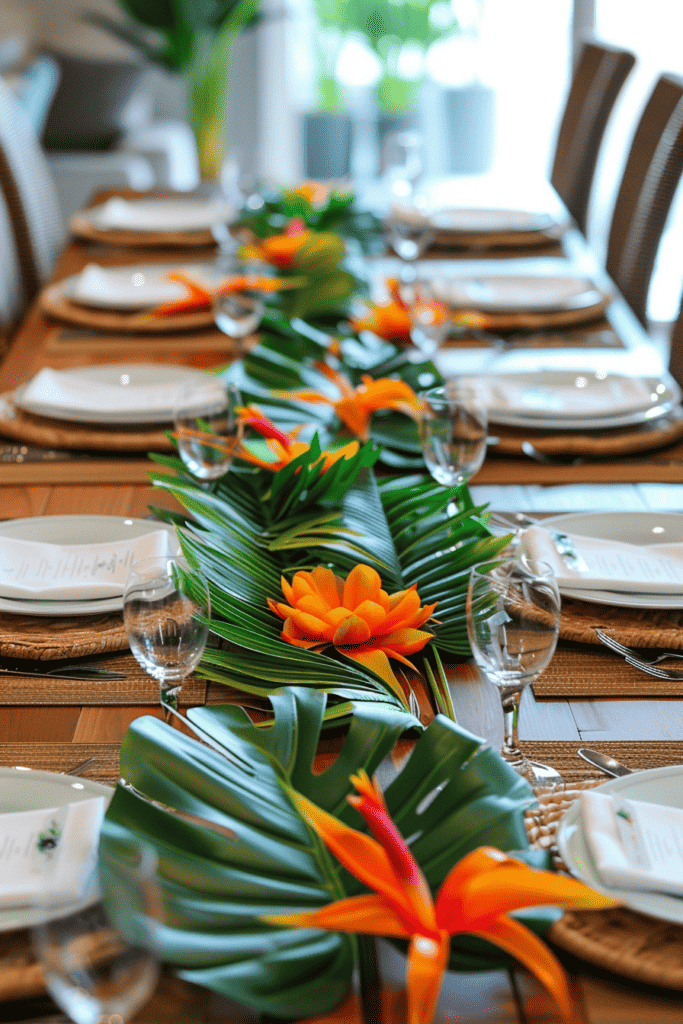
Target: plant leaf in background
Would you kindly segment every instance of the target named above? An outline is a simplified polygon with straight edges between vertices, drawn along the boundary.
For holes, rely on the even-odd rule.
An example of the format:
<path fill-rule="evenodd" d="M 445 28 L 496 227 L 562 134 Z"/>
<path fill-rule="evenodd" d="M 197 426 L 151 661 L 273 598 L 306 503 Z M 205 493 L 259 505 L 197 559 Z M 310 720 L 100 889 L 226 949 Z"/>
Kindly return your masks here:
<path fill-rule="evenodd" d="M 255 728 L 243 709 L 231 705 L 196 708 L 189 713 L 192 722 L 226 749 L 226 757 L 152 717 L 139 718 L 130 726 L 121 750 L 121 773 L 127 784 L 118 784 L 104 823 L 100 848 L 104 889 L 119 927 L 126 933 L 136 935 L 136 901 L 120 899 L 119 873 L 111 870 L 136 843 L 151 846 L 159 856 L 159 884 L 164 905 L 164 924 L 156 928 L 155 942 L 161 958 L 188 980 L 215 989 L 259 1011 L 282 1017 L 303 1017 L 328 1011 L 344 997 L 350 985 L 355 956 L 352 936 L 273 928 L 258 920 L 259 915 L 317 909 L 334 899 L 361 892 L 360 883 L 332 860 L 320 841 L 313 838 L 284 792 L 281 781 L 356 828 L 364 828 L 358 813 L 346 803 L 351 774 L 362 768 L 373 774 L 381 765 L 405 727 L 418 725 L 390 708 L 359 704 L 338 758 L 319 775 L 312 770 L 325 713 L 325 695 L 302 687 L 290 687 L 273 695 L 274 722 L 270 728 Z M 434 892 L 455 862 L 481 844 L 522 851 L 521 858 L 535 866 L 547 866 L 547 857 L 528 850 L 522 812 L 533 799 L 529 785 L 479 739 L 439 716 L 422 732 L 408 761 L 384 792 L 389 809 Z M 494 947 L 463 937 L 452 948 L 450 969 L 491 970 L 511 962 Z M 518 916 L 538 932 L 553 919 L 535 912 Z"/>

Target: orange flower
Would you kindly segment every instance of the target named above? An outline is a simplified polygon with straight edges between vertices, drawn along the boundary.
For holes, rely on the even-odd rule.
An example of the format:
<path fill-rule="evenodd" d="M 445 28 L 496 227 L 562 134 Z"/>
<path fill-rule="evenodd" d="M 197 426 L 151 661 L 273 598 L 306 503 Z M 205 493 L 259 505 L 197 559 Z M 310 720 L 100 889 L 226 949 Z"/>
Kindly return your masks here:
<path fill-rule="evenodd" d="M 354 389 L 347 377 L 323 362 L 316 362 L 315 367 L 337 385 L 341 396 L 337 400 L 322 392 L 314 390 L 304 390 L 293 392 L 281 392 L 282 396 L 291 399 L 332 404 L 338 417 L 348 428 L 351 432 L 365 441 L 369 435 L 369 425 L 373 412 L 382 409 L 392 409 L 410 416 L 417 421 L 421 414 L 421 402 L 411 387 L 403 381 L 386 378 L 374 379 L 368 375 L 362 376 L 362 383 Z"/>
<path fill-rule="evenodd" d="M 181 271 L 176 271 L 166 275 L 167 279 L 183 284 L 189 292 L 186 298 L 157 307 L 154 311 L 155 316 L 170 316 L 181 313 L 187 313 L 210 308 L 214 294 L 226 294 L 237 291 L 273 292 L 285 288 L 300 286 L 305 279 L 267 277 L 255 274 L 229 275 L 211 291 Z"/>
<path fill-rule="evenodd" d="M 242 444 L 239 453 L 241 459 L 263 468 L 276 472 L 310 449 L 308 444 L 296 441 L 301 426 L 286 434 L 277 427 L 254 406 L 240 409 L 240 420 L 243 425 L 250 426 L 267 439 L 267 445 L 275 458 L 269 461 L 258 457 Z M 359 444 L 354 441 L 332 452 L 323 451 L 314 465 L 323 460 L 322 472 L 326 472 L 332 464 L 343 458 L 351 458 L 358 452 Z"/>
<path fill-rule="evenodd" d="M 572 1019 L 572 1001 L 565 971 L 546 945 L 521 923 L 508 916 L 510 911 L 543 904 L 595 908 L 613 906 L 617 902 L 572 879 L 534 869 L 494 848 L 483 847 L 471 852 L 456 864 L 445 878 L 434 901 L 424 875 L 391 818 L 378 785 L 362 771 L 351 779 L 359 794 L 347 798 L 360 812 L 376 839 L 347 826 L 295 791 L 287 789 L 295 806 L 345 868 L 373 892 L 337 901 L 315 912 L 263 917 L 272 925 L 391 936 L 410 940 L 407 968 L 408 1024 L 430 1024 L 450 956 L 450 937 L 464 932 L 492 941 L 525 965 L 553 994 L 565 1019 Z"/>
<path fill-rule="evenodd" d="M 243 255 L 247 257 L 254 257 L 262 259 L 285 271 L 292 269 L 298 252 L 311 235 L 303 220 L 299 218 L 294 218 L 290 222 L 285 232 L 253 243 L 244 248 Z"/>
<path fill-rule="evenodd" d="M 330 187 L 320 182 L 311 180 L 303 182 L 295 188 L 284 190 L 285 194 L 298 195 L 307 200 L 313 207 L 318 206 L 322 207 L 332 191 Z"/>
<path fill-rule="evenodd" d="M 368 302 L 368 315 L 363 318 L 352 318 L 350 322 L 355 331 L 369 330 L 387 340 L 397 340 L 410 338 L 411 322 L 410 310 L 400 294 L 398 281 L 391 279 L 387 282 L 391 298 L 384 302 L 377 303 L 373 302 Z"/>
<path fill-rule="evenodd" d="M 419 629 L 433 613 L 435 604 L 422 607 L 415 587 L 389 595 L 381 588 L 381 579 L 375 570 L 364 564 L 358 564 L 351 571 L 345 581 L 326 568 L 318 565 L 312 572 L 298 571 L 289 585 L 283 577 L 280 584 L 288 604 L 267 599 L 271 611 L 285 621 L 281 636 L 290 643 L 298 647 L 323 649 L 331 644 L 343 654 L 369 668 L 383 679 L 405 704 L 405 695 L 389 664 L 389 658 L 393 658 L 416 670 L 404 655 L 420 651 L 433 636 Z"/>

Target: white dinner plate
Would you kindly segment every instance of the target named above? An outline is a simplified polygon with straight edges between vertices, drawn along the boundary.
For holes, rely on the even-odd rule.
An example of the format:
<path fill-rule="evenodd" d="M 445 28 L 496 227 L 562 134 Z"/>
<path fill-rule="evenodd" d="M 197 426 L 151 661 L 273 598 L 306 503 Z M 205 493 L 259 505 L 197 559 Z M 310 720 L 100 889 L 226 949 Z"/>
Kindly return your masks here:
<path fill-rule="evenodd" d="M 107 543 L 128 540 L 163 528 L 169 533 L 172 551 L 180 551 L 175 529 L 172 525 L 154 520 L 101 515 L 63 515 L 59 516 L 39 516 L 0 523 L 0 537 L 15 537 L 30 541 L 57 544 L 78 544 Z M 49 616 L 60 617 L 90 615 L 121 610 L 123 606 L 122 595 L 110 598 L 72 601 L 52 601 L 0 598 L 0 611 L 44 617 Z"/>
<path fill-rule="evenodd" d="M 127 200 L 116 197 L 86 211 L 94 227 L 101 230 L 147 231 L 151 232 L 200 231 L 210 230 L 217 223 L 229 223 L 235 219 L 236 213 L 234 208 L 221 199 L 183 199 L 155 198 L 136 200 Z"/>
<path fill-rule="evenodd" d="M 588 309 L 599 305 L 607 295 L 589 278 L 564 275 L 553 276 L 539 275 L 493 275 L 482 274 L 469 278 L 448 277 L 433 279 L 432 286 L 436 297 L 453 308 L 471 308 L 483 312 L 500 313 L 553 312 Z"/>
<path fill-rule="evenodd" d="M 102 795 L 108 805 L 113 795 L 114 789 L 89 779 L 18 767 L 0 767 L 0 813 L 45 809 L 85 800 Z M 0 908 L 0 932 L 29 927 L 49 919 L 45 908 L 25 906 L 16 908 Z M 55 910 L 54 916 L 60 916 L 68 911 L 64 906 Z"/>
<path fill-rule="evenodd" d="M 645 546 L 650 544 L 671 543 L 683 543 L 683 514 L 666 512 L 636 511 L 619 513 L 613 512 L 571 513 L 543 518 L 542 523 L 544 527 L 572 534 Z M 617 592 L 597 590 L 583 590 L 561 587 L 560 592 L 564 596 L 594 603 L 630 607 L 664 608 L 683 609 L 683 595 Z"/>
<path fill-rule="evenodd" d="M 556 221 L 550 214 L 517 209 L 457 208 L 436 211 L 429 216 L 429 222 L 441 231 L 451 231 L 455 233 L 465 233 L 476 232 L 484 234 L 493 233 L 535 232 L 549 229 L 555 225 Z"/>
<path fill-rule="evenodd" d="M 102 267 L 91 263 L 78 274 L 71 275 L 60 282 L 65 297 L 71 301 L 88 307 L 117 310 L 141 310 L 184 299 L 189 291 L 181 282 L 168 280 L 168 275 L 176 270 L 185 273 L 200 283 L 208 283 L 209 272 L 204 265 L 136 265 L 121 267 Z"/>
<path fill-rule="evenodd" d="M 559 822 L 556 835 L 557 844 L 563 860 L 573 874 L 596 889 L 618 899 L 635 911 L 664 920 L 683 924 L 683 899 L 671 895 L 608 887 L 601 882 L 587 846 L 581 820 L 580 804 L 577 800 L 570 807 Z M 611 780 L 598 787 L 594 792 L 618 792 L 631 799 L 642 800 L 666 806 L 683 809 L 683 766 L 669 766 L 643 771 Z"/>
<path fill-rule="evenodd" d="M 658 377 L 638 377 L 587 370 L 555 370 L 542 368 L 534 371 L 498 375 L 487 379 L 501 388 L 498 396 L 492 393 L 487 402 L 490 423 L 531 429 L 598 430 L 635 425 L 655 420 L 670 412 L 680 399 L 680 391 L 673 381 L 667 383 Z M 573 398 L 576 408 L 572 411 L 569 405 Z"/>
<path fill-rule="evenodd" d="M 36 400 L 26 396 L 28 384 L 21 385 L 12 395 L 15 404 L 29 412 L 56 419 L 80 422 L 126 425 L 133 424 L 170 423 L 173 418 L 175 398 L 181 385 L 187 382 L 208 383 L 216 379 L 214 375 L 187 367 L 168 364 L 154 364 L 132 363 L 128 364 L 103 364 L 69 369 L 66 373 L 109 387 L 114 395 L 128 387 L 159 387 L 165 389 L 162 404 L 149 407 L 128 408 L 124 410 L 106 409 L 98 411 L 54 403 L 46 396 Z"/>

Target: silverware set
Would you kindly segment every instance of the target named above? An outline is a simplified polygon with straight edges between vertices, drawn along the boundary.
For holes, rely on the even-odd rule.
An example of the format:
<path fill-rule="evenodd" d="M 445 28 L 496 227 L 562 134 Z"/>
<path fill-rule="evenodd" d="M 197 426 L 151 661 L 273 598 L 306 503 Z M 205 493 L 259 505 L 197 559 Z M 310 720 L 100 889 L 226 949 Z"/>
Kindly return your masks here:
<path fill-rule="evenodd" d="M 672 680 L 683 680 L 683 669 L 662 668 L 658 663 L 671 658 L 683 659 L 683 653 L 674 651 L 665 651 L 651 658 L 644 657 L 634 650 L 622 644 L 595 627 L 595 633 L 600 642 L 624 658 L 627 663 L 657 678 Z"/>

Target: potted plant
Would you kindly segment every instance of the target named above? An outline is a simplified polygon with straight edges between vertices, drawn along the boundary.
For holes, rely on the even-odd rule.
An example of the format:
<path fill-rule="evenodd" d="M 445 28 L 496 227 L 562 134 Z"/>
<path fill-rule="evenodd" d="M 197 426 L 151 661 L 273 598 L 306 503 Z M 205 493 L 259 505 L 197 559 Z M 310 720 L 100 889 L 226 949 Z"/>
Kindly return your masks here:
<path fill-rule="evenodd" d="M 150 61 L 168 70 L 185 76 L 188 90 L 188 114 L 197 142 L 200 170 L 203 178 L 219 179 L 227 145 L 227 101 L 232 49 L 237 33 L 258 21 L 260 0 L 215 0 L 211 4 L 197 3 L 177 4 L 170 0 L 117 0 L 127 19 L 121 22 L 99 13 L 89 12 L 84 15 L 88 21 L 111 32 L 134 47 Z"/>

